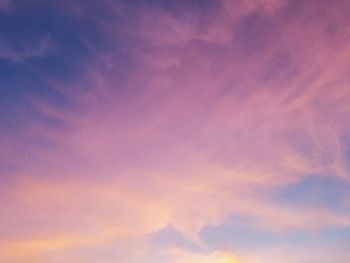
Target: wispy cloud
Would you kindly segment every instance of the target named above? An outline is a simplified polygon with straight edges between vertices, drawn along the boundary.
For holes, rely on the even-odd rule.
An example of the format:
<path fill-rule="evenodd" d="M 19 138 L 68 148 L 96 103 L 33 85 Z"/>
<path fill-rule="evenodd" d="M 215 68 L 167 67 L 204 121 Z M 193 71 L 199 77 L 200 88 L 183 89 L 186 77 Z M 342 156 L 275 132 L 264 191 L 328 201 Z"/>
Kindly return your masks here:
<path fill-rule="evenodd" d="M 1 11 L 4 12 L 10 12 L 14 10 L 14 5 L 12 1 L 13 0 L 0 0 L 0 13 Z"/>
<path fill-rule="evenodd" d="M 5 59 L 17 63 L 21 63 L 28 59 L 35 58 L 41 58 L 50 55 L 54 54 L 57 50 L 51 37 L 48 35 L 40 39 L 40 40 L 33 43 L 25 43 L 21 42 L 17 43 L 14 43 L 10 41 L 0 39 L 0 59 Z"/>

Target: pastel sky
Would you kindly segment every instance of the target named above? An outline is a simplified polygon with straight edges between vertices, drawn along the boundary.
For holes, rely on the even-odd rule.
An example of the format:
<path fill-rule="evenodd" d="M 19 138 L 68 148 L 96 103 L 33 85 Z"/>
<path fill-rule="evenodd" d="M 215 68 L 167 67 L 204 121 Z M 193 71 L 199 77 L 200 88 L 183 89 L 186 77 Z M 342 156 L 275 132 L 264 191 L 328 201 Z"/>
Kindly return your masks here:
<path fill-rule="evenodd" d="M 0 0 L 0 262 L 7 263 L 332 263 L 350 263 L 350 0 L 48 0 Z"/>

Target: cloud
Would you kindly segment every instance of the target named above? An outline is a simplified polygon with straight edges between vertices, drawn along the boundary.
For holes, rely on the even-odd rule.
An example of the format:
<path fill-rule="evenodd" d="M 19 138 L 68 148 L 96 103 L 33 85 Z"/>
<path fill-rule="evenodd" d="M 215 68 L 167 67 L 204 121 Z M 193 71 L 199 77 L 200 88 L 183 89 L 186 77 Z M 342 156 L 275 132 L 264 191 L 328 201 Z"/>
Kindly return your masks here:
<path fill-rule="evenodd" d="M 260 12 L 268 14 L 272 14 L 284 5 L 286 4 L 286 0 L 270 0 L 266 1 L 256 0 L 241 0 L 237 1 L 231 0 L 224 0 L 222 1 L 223 7 L 223 9 L 228 13 L 231 18 L 237 19 L 255 12 Z"/>
<path fill-rule="evenodd" d="M 323 207 L 282 204 L 276 197 L 281 190 L 300 183 L 311 174 L 348 181 L 348 168 L 342 139 L 350 132 L 348 78 L 348 35 L 329 33 L 329 25 L 346 28 L 346 18 L 327 6 L 305 3 L 294 11 L 287 1 L 226 1 L 215 7 L 203 6 L 198 13 L 180 15 L 158 7 L 150 8 L 106 2 L 100 5 L 110 7 L 111 16 L 86 15 L 84 6 L 73 8 L 81 17 L 99 24 L 107 47 L 103 50 L 95 49 L 95 63 L 82 65 L 82 74 L 69 83 L 41 75 L 43 81 L 68 102 L 58 106 L 44 99 L 28 96 L 28 101 L 35 110 L 29 123 L 20 124 L 18 128 L 25 127 L 26 137 L 13 133 L 2 156 L 12 166 L 20 167 L 2 188 L 5 201 L 1 206 L 1 232 L 6 233 L 0 246 L 10 252 L 14 246 L 21 248 L 21 254 L 7 253 L 2 260 L 23 261 L 24 257 L 44 258 L 46 262 L 54 262 L 60 251 L 61 258 L 75 256 L 78 262 L 85 262 L 87 250 L 106 257 L 105 263 L 117 258 L 129 262 L 144 262 L 151 255 L 165 254 L 169 262 L 184 263 L 197 262 L 210 263 L 239 262 L 236 255 L 219 251 L 210 253 L 198 234 L 205 226 L 224 224 L 230 216 L 237 214 L 251 218 L 258 228 L 268 230 L 278 235 L 287 230 L 314 231 L 330 226 L 344 227 L 350 224 L 349 214 Z M 206 252 L 183 251 L 175 246 L 174 250 L 156 250 L 150 236 L 171 225 L 178 235 Z M 25 46 L 19 53 L 4 44 L 0 56 L 18 62 L 29 58 L 46 56 L 50 40 L 45 39 L 34 49 Z M 17 158 L 22 145 L 27 145 L 27 162 Z M 260 262 L 266 262 L 271 256 L 264 254 Z M 319 17 L 321 11 L 328 15 Z"/>
<path fill-rule="evenodd" d="M 8 60 L 15 63 L 23 63 L 25 60 L 33 58 L 41 58 L 51 54 L 55 53 L 56 48 L 51 37 L 48 35 L 39 40 L 39 41 L 33 44 L 27 43 L 16 43 L 16 45 L 8 41 L 2 40 L 0 38 L 0 58 Z M 14 47 L 17 46 L 17 48 Z"/>
<path fill-rule="evenodd" d="M 0 0 L 0 11 L 5 12 L 9 12 L 13 11 L 14 7 L 14 5 L 12 1 L 13 0 Z"/>
<path fill-rule="evenodd" d="M 219 251 L 221 252 L 214 252 L 207 254 L 202 255 L 198 254 L 194 254 L 178 253 L 178 258 L 180 258 L 174 261 L 177 263 L 188 263 L 192 262 L 209 263 L 240 263 L 243 261 L 238 260 L 236 256 L 234 254 L 227 252 L 223 252 Z"/>

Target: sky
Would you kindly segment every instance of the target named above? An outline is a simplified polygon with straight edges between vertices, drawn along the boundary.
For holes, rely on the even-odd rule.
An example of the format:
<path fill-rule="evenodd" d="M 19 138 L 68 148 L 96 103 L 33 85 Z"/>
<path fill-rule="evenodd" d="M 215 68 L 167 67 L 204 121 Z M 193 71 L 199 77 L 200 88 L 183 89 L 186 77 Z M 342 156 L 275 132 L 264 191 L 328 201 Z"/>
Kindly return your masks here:
<path fill-rule="evenodd" d="M 0 0 L 0 263 L 259 263 L 349 263 L 350 219 L 350 2 L 346 0 L 177 0 Z"/>

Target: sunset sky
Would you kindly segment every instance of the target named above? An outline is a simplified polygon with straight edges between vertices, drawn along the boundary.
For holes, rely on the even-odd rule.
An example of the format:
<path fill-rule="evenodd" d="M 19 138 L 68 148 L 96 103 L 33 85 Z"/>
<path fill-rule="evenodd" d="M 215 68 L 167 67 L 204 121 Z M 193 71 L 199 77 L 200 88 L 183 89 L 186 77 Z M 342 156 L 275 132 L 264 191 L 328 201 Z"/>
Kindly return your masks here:
<path fill-rule="evenodd" d="M 350 1 L 346 0 L 0 0 L 0 263 L 350 263 Z"/>

